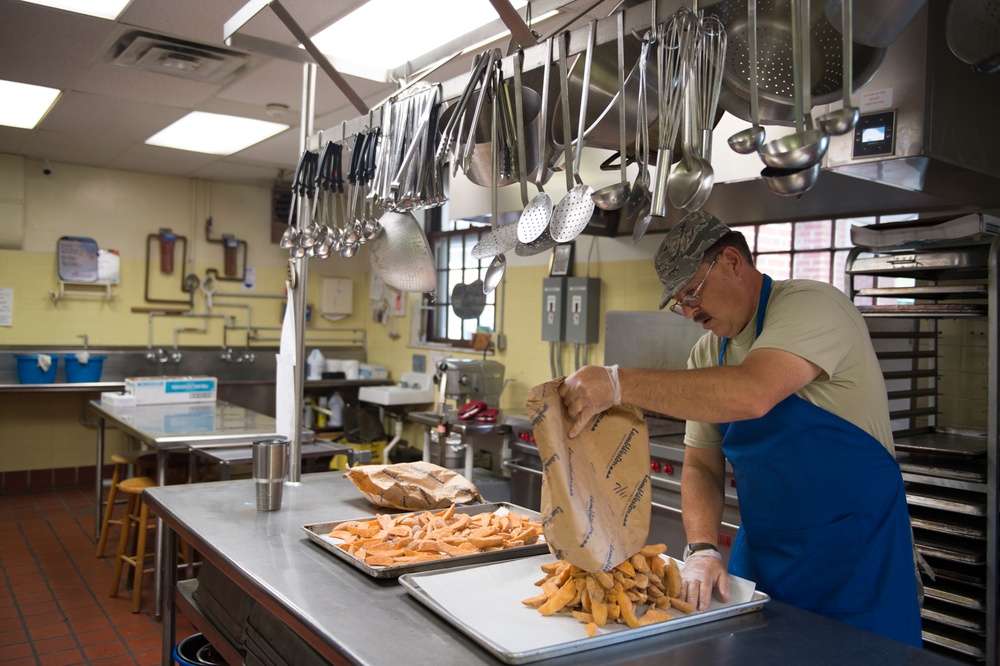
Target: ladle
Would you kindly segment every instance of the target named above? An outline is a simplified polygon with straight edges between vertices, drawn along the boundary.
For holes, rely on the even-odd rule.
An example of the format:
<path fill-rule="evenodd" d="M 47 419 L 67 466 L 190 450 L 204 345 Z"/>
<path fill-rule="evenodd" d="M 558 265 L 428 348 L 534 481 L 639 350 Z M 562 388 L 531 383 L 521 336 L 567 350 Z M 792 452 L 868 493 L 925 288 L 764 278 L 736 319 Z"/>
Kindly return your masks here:
<path fill-rule="evenodd" d="M 798 196 L 810 189 L 818 179 L 820 163 L 828 145 L 829 137 L 821 131 L 812 129 L 806 130 L 807 99 L 811 99 L 811 81 L 807 43 L 809 31 L 809 0 L 791 0 L 791 21 L 793 56 L 794 97 L 797 133 L 771 142 L 763 147 L 760 152 L 762 158 L 768 166 L 760 173 L 767 186 L 775 193 L 784 196 Z M 769 155 L 774 163 L 764 156 L 769 147 L 775 148 Z M 795 166 L 783 166 L 786 161 Z"/>
<path fill-rule="evenodd" d="M 777 169 L 806 169 L 821 161 L 826 152 L 830 137 L 820 130 L 812 128 L 810 109 L 806 102 L 811 96 L 811 79 L 809 45 L 809 1 L 791 0 L 791 21 L 793 60 L 793 68 L 796 133 L 776 139 L 762 146 L 759 153 L 763 162 L 769 167 Z"/>
<path fill-rule="evenodd" d="M 860 109 L 851 105 L 851 93 L 853 74 L 853 59 L 852 0 L 841 0 L 843 45 L 842 52 L 843 74 L 843 105 L 841 109 L 831 111 L 819 117 L 817 123 L 820 129 L 828 135 L 843 135 L 853 130 L 860 116 Z"/>
<path fill-rule="evenodd" d="M 515 124 L 519 178 L 522 200 L 526 206 L 527 196 L 526 175 L 527 167 L 524 143 L 523 118 L 523 95 L 522 84 L 523 50 L 518 50 L 515 60 L 514 69 L 515 91 Z M 506 264 L 505 251 L 512 248 L 506 248 L 496 253 L 485 275 L 483 283 L 483 293 L 487 295 L 494 291 L 501 281 L 505 272 Z M 492 154 L 491 209 L 492 233 L 496 235 L 498 222 L 498 151 L 494 150 Z M 497 104 L 493 104 L 493 119 L 491 131 L 493 145 L 496 145 Z"/>
<path fill-rule="evenodd" d="M 714 181 L 714 170 L 711 164 L 698 155 L 695 146 L 695 136 L 694 117 L 697 113 L 695 94 L 692 83 L 692 63 L 689 59 L 683 68 L 683 76 L 685 113 L 683 119 L 683 126 L 682 157 L 668 177 L 667 184 L 667 193 L 670 202 L 675 208 L 691 210 L 689 206 L 701 197 L 703 188 L 707 187 L 710 191 Z"/>
<path fill-rule="evenodd" d="M 597 207 L 603 210 L 617 210 L 624 206 L 629 196 L 631 190 L 626 171 L 626 133 L 625 129 L 626 119 L 625 81 L 624 61 L 625 57 L 624 11 L 619 11 L 617 17 L 617 40 L 618 56 L 617 60 L 618 71 L 619 123 L 620 142 L 619 149 L 621 176 L 620 182 L 605 187 L 595 191 L 592 197 Z"/>
<path fill-rule="evenodd" d="M 757 48 L 757 33 L 756 0 L 748 0 L 748 56 L 750 76 L 750 110 L 752 126 L 729 137 L 728 142 L 732 150 L 739 154 L 750 154 L 758 151 L 765 141 L 765 131 L 759 122 L 759 116 Z"/>
<path fill-rule="evenodd" d="M 648 171 L 649 153 L 648 120 L 646 113 L 646 92 L 648 56 L 652 38 L 651 32 L 647 32 L 643 39 L 638 66 L 639 70 L 639 81 L 638 104 L 636 114 L 636 159 L 640 170 L 625 205 L 626 217 L 636 219 L 632 237 L 632 244 L 638 243 L 650 224 L 651 193 L 649 187 L 649 175 Z"/>
<path fill-rule="evenodd" d="M 552 53 L 552 36 L 546 40 L 546 54 L 543 70 L 543 79 L 539 120 L 537 124 L 537 145 L 538 157 L 534 183 L 539 191 L 524 208 L 517 224 L 517 239 L 522 244 L 528 244 L 542 236 L 547 231 L 553 211 L 553 202 L 550 195 L 544 192 L 543 185 L 548 167 L 545 157 L 545 146 L 547 142 L 546 127 Z"/>

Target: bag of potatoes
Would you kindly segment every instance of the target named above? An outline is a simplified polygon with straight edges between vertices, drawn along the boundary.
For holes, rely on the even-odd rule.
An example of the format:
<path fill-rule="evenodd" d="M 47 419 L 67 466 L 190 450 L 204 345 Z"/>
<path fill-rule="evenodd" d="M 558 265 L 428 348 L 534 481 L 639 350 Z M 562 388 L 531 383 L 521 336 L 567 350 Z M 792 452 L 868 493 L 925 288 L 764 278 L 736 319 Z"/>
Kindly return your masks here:
<path fill-rule="evenodd" d="M 474 484 L 462 475 L 449 469 L 431 463 L 419 461 L 411 463 L 400 463 L 388 465 L 366 465 L 350 468 L 344 475 L 354 483 L 370 502 L 377 506 L 412 511 L 442 509 L 454 504 L 466 504 L 481 503 L 483 499 Z"/>
<path fill-rule="evenodd" d="M 527 405 L 535 437 L 543 463 L 543 482 L 541 498 L 541 513 L 545 538 L 553 554 L 589 572 L 609 571 L 646 545 L 651 513 L 648 430 L 641 411 L 633 406 L 616 406 L 596 416 L 586 429 L 572 440 L 566 435 L 574 423 L 566 413 L 559 392 L 562 377 L 530 389 Z"/>

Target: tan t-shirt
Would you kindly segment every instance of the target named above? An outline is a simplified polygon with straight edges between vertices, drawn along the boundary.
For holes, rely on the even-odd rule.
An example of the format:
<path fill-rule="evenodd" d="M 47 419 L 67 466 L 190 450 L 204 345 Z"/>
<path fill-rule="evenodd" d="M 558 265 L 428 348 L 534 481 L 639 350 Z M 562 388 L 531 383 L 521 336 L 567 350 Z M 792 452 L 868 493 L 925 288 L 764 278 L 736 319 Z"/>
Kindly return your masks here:
<path fill-rule="evenodd" d="M 752 349 L 780 349 L 794 354 L 819 366 L 822 372 L 815 380 L 795 393 L 799 397 L 856 425 L 876 438 L 892 454 L 894 450 L 885 383 L 863 319 L 855 306 L 845 294 L 832 285 L 812 280 L 774 280 L 760 338 L 756 337 L 757 311 L 745 328 L 727 344 L 724 365 L 738 365 Z M 722 339 L 709 332 L 697 341 L 688 360 L 688 368 L 716 367 Z M 701 448 L 721 447 L 722 435 L 718 425 L 687 421 L 685 444 Z"/>

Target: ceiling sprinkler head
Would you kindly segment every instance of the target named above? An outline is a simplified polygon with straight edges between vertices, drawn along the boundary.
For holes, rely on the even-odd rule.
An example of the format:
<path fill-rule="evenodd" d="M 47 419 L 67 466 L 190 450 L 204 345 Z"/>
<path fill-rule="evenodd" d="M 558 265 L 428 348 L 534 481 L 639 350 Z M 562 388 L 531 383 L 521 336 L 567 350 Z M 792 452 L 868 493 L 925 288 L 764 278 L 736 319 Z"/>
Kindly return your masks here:
<path fill-rule="evenodd" d="M 266 105 L 266 115 L 272 118 L 282 118 L 289 110 L 289 106 L 284 104 L 276 103 L 270 103 Z"/>

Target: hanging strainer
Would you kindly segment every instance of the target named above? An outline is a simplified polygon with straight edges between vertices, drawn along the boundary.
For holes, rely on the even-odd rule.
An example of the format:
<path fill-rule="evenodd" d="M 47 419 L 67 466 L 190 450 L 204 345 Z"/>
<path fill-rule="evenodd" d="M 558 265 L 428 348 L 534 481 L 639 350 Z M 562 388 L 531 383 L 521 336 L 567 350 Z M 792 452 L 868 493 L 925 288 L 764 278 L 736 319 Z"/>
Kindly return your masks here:
<path fill-rule="evenodd" d="M 436 290 L 436 275 L 434 262 L 427 238 L 422 227 L 410 211 L 391 211 L 384 214 L 379 220 L 380 231 L 374 239 L 369 242 L 371 267 L 390 286 L 404 292 L 432 292 Z"/>

